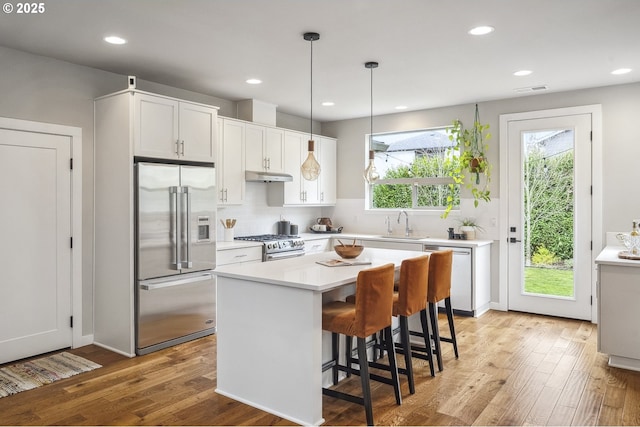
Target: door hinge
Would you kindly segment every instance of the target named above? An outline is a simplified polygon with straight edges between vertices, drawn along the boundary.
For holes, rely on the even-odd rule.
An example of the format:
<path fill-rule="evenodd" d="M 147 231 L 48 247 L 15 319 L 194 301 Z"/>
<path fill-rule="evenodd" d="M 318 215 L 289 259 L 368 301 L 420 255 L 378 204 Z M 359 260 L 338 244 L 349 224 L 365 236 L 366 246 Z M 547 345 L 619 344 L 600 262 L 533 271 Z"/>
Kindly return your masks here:
<path fill-rule="evenodd" d="M 70 158 L 70 169 L 73 170 L 73 158 Z"/>
<path fill-rule="evenodd" d="M 593 248 L 593 241 L 590 241 L 590 249 L 592 252 Z"/>
<path fill-rule="evenodd" d="M 593 139 L 593 131 L 590 131 L 590 140 L 592 143 Z"/>
<path fill-rule="evenodd" d="M 70 237 L 70 248 L 73 248 L 73 237 Z"/>
<path fill-rule="evenodd" d="M 70 316 L 70 327 L 73 328 L 73 316 Z"/>
<path fill-rule="evenodd" d="M 593 186 L 590 186 L 590 195 L 593 195 Z"/>
<path fill-rule="evenodd" d="M 593 305 L 593 297 L 591 294 L 590 299 L 590 305 Z"/>

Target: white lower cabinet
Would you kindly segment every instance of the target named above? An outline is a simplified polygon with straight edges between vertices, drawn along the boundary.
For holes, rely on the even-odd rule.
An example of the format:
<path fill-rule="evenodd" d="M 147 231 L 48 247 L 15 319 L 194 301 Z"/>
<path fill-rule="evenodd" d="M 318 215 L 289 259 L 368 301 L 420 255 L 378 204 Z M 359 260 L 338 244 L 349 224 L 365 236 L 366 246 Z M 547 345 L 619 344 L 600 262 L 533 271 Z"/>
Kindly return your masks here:
<path fill-rule="evenodd" d="M 305 239 L 305 255 L 316 253 L 324 252 L 332 250 L 331 238 L 327 238 L 315 239 L 308 239 L 310 240 Z"/>
<path fill-rule="evenodd" d="M 262 262 L 262 246 L 257 246 L 255 247 L 236 248 L 224 249 L 218 249 L 216 253 L 216 266 L 220 266 L 224 265 L 246 263 Z"/>
<path fill-rule="evenodd" d="M 636 261 L 617 259 L 617 253 L 624 248 L 609 250 L 608 246 L 603 252 L 608 251 L 612 252 L 608 259 L 600 261 L 600 256 L 596 260 L 598 272 L 597 294 L 598 324 L 598 351 L 609 355 L 608 364 L 614 367 L 640 371 L 640 325 L 637 321 L 637 314 L 640 310 L 640 269 Z"/>

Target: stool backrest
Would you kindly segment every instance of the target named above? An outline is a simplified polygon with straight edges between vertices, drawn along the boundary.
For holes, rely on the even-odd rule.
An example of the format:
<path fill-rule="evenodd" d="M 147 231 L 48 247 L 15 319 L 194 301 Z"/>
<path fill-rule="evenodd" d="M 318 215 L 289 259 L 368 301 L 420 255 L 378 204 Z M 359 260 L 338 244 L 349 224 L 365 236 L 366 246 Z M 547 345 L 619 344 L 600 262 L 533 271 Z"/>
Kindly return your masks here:
<path fill-rule="evenodd" d="M 450 296 L 452 267 L 453 254 L 452 250 L 445 250 L 430 253 L 429 272 L 429 287 L 427 297 L 427 301 L 431 303 L 436 303 Z"/>
<path fill-rule="evenodd" d="M 429 277 L 429 272 L 430 258 L 428 254 L 422 256 L 403 260 L 400 271 L 400 277 L 398 285 L 398 305 L 394 314 L 404 316 L 409 316 L 426 308 Z"/>
<path fill-rule="evenodd" d="M 363 338 L 373 334 L 390 325 L 391 321 L 393 304 L 393 292 L 395 268 L 393 264 L 387 264 L 382 266 L 361 270 L 358 275 L 356 284 L 355 315 L 355 336 Z"/>

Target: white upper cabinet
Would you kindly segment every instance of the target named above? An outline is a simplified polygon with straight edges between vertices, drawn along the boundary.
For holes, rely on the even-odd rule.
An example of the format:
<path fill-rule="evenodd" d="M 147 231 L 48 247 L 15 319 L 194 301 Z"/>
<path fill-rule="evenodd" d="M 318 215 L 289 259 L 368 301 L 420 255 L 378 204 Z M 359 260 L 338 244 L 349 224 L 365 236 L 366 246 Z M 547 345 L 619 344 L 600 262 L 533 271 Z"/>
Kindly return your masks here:
<path fill-rule="evenodd" d="M 174 99 L 140 93 L 134 93 L 134 155 L 159 158 L 213 162 L 215 158 L 215 143 L 217 116 L 217 109 L 207 106 L 179 101 Z"/>
<path fill-rule="evenodd" d="M 244 200 L 245 178 L 244 174 L 245 170 L 244 166 L 245 158 L 245 136 L 246 126 L 244 122 L 223 118 L 219 119 L 220 134 L 218 140 L 218 163 L 216 164 L 217 178 L 218 205 L 237 205 L 242 204 Z"/>
<path fill-rule="evenodd" d="M 264 150 L 263 148 L 264 156 L 267 161 L 267 170 L 271 172 L 284 172 L 284 130 L 267 127 L 265 131 Z"/>
<path fill-rule="evenodd" d="M 269 204 L 274 206 L 287 205 L 331 205 L 336 203 L 336 139 L 314 136 L 315 144 L 314 154 L 321 167 L 321 171 L 318 179 L 311 181 L 303 180 L 300 170 L 300 166 L 308 156 L 308 144 L 309 134 L 292 131 L 285 131 L 284 138 L 284 172 L 293 175 L 293 181 L 284 183 L 284 193 L 277 186 L 273 185 L 269 188 Z"/>
<path fill-rule="evenodd" d="M 246 170 L 257 171 L 282 172 L 284 159 L 284 130 L 247 123 L 245 133 L 245 139 L 246 151 L 245 164 Z"/>
<path fill-rule="evenodd" d="M 335 205 L 337 198 L 337 143 L 336 139 L 318 136 L 316 136 L 316 145 L 319 156 L 319 162 L 321 166 L 321 172 L 319 178 L 319 200 L 322 205 Z"/>
<path fill-rule="evenodd" d="M 188 160 L 215 161 L 215 137 L 217 130 L 217 110 L 212 108 L 200 105 L 180 102 L 179 113 L 179 130 L 180 152 L 181 158 Z"/>

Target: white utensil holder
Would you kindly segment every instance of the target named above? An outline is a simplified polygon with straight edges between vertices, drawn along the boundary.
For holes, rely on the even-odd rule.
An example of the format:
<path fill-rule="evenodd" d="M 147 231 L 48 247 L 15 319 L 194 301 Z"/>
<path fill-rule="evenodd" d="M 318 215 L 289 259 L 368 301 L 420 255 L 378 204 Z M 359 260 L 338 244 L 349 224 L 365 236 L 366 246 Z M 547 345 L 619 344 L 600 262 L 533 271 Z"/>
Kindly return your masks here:
<path fill-rule="evenodd" d="M 234 228 L 225 228 L 224 231 L 224 241 L 229 242 L 235 241 L 234 240 Z"/>

